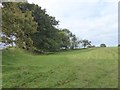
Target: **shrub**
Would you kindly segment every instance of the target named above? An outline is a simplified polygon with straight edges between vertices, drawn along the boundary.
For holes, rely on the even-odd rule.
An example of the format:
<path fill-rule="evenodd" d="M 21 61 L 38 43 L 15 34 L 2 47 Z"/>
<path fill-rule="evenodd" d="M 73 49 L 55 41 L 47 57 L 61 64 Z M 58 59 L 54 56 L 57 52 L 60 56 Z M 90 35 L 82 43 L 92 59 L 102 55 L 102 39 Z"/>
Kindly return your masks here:
<path fill-rule="evenodd" d="M 100 47 L 106 47 L 106 44 L 101 44 Z"/>

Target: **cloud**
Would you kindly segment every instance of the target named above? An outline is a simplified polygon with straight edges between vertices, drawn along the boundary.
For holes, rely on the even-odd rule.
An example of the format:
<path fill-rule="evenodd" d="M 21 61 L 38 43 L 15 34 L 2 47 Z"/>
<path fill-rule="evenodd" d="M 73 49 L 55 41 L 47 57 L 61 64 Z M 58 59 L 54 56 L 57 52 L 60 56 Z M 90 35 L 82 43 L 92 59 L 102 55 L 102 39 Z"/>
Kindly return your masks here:
<path fill-rule="evenodd" d="M 118 0 L 33 0 L 27 0 L 30 2 L 34 2 L 34 3 L 39 5 L 46 9 L 48 14 L 49 14 L 56 17 L 56 19 L 60 21 L 60 23 L 59 27 L 62 28 L 67 28 L 75 34 L 78 36 L 76 37 L 88 39 L 92 41 L 93 43 L 97 45 L 102 43 L 106 43 L 109 45 L 117 45 L 118 37 Z"/>

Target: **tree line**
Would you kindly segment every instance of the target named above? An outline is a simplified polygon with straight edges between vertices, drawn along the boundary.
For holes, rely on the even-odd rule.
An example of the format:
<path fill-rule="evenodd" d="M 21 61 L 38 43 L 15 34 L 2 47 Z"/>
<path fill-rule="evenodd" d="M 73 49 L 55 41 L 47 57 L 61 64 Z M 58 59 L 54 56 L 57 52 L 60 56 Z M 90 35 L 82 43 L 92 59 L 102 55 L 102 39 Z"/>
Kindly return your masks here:
<path fill-rule="evenodd" d="M 6 44 L 6 45 L 10 45 L 10 43 L 13 47 L 15 43 L 16 47 L 18 47 L 26 50 L 29 51 L 42 53 L 43 52 L 52 52 L 59 51 L 65 49 L 65 50 L 70 49 L 74 49 L 78 47 L 81 42 L 84 47 L 84 49 L 87 45 L 91 45 L 91 42 L 88 40 L 79 40 L 76 36 L 76 35 L 72 33 L 69 29 L 59 29 L 55 26 L 59 25 L 59 21 L 56 20 L 55 17 L 51 16 L 47 14 L 45 9 L 43 9 L 39 6 L 34 4 L 30 4 L 26 2 L 25 3 L 11 2 L 3 2 L 2 5 L 2 34 L 1 32 L 2 38 L 2 42 Z"/>

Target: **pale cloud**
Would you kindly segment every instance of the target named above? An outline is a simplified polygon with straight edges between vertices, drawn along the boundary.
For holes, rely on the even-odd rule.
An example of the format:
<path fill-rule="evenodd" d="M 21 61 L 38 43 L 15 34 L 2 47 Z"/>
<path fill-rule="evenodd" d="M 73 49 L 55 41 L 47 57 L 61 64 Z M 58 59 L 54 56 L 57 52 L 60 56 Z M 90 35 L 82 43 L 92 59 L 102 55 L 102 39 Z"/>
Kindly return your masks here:
<path fill-rule="evenodd" d="M 60 23 L 59 27 L 62 28 L 67 28 L 75 34 L 77 35 L 77 37 L 84 39 L 84 38 L 87 39 L 91 40 L 94 44 L 98 45 L 102 43 L 105 43 L 112 46 L 113 45 L 117 45 L 118 37 L 118 0 L 29 0 L 27 1 L 32 2 L 39 5 L 43 8 L 46 8 L 48 14 L 49 14 L 56 17 L 56 19 L 60 21 Z"/>

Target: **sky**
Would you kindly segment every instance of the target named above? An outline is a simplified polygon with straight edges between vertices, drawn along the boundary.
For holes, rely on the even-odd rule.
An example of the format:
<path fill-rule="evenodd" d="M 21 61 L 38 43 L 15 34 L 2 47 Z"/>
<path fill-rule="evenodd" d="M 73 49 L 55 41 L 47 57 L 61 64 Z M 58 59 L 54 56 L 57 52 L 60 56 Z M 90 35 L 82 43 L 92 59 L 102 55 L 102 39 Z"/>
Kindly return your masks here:
<path fill-rule="evenodd" d="M 47 13 L 48 14 L 57 18 L 55 19 L 60 21 L 59 24 L 58 28 L 66 28 L 68 29 L 80 39 L 87 39 L 93 42 L 91 43 L 97 46 L 98 46 L 103 43 L 104 43 L 109 46 L 117 46 L 118 44 L 118 0 L 28 0 L 29 3 L 32 3 L 37 4 L 43 8 L 41 9 L 46 9 Z"/>

